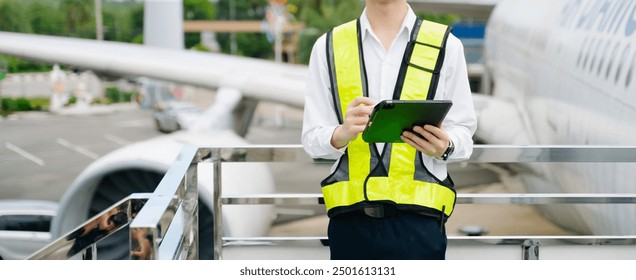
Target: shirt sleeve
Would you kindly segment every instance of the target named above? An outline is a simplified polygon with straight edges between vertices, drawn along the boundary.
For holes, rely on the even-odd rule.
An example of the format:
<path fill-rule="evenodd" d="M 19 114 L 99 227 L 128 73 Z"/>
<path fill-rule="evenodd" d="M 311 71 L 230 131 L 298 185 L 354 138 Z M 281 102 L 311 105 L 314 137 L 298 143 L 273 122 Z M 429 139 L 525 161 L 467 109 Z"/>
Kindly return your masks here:
<path fill-rule="evenodd" d="M 477 124 L 472 97 L 472 93 L 469 85 L 466 62 L 462 43 L 458 38 L 451 34 L 449 34 L 446 47 L 446 51 L 444 65 L 441 71 L 441 75 L 440 79 L 444 79 L 444 87 L 439 89 L 435 97 L 452 100 L 453 104 L 446 117 L 443 123 L 443 127 L 455 145 L 455 151 L 449 156 L 448 161 L 458 161 L 467 159 L 471 156 L 473 148 L 473 135 L 476 129 Z"/>
<path fill-rule="evenodd" d="M 343 154 L 345 149 L 336 149 L 331 144 L 331 138 L 335 129 L 339 124 L 333 104 L 328 73 L 326 53 L 326 36 L 322 35 L 314 44 L 310 58 L 308 77 L 306 82 L 303 124 L 301 139 L 304 149 L 312 158 L 337 159 Z"/>

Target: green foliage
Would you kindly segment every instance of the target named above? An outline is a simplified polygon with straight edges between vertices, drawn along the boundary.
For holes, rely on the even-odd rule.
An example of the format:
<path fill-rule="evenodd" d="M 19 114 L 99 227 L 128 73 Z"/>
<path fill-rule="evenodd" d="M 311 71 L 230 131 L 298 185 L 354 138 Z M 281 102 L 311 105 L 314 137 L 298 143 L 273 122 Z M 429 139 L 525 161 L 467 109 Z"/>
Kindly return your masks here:
<path fill-rule="evenodd" d="M 11 56 L 4 55 L 0 55 L 0 61 L 6 61 L 6 73 L 32 72 L 50 71 L 52 68 L 52 66 L 48 64 L 30 61 L 25 60 L 21 59 Z"/>
<path fill-rule="evenodd" d="M 47 110 L 50 104 L 50 99 L 45 97 L 25 98 L 26 97 L 14 98 L 2 97 L 0 100 L 0 115 L 5 116 L 15 112 L 34 111 L 42 111 Z M 104 98 L 100 100 L 94 100 L 94 103 L 109 104 L 123 102 L 131 102 L 134 92 L 121 92 L 115 87 L 110 87 L 106 89 L 106 93 Z M 77 96 L 71 95 L 68 102 L 70 104 L 75 104 L 77 101 Z"/>
<path fill-rule="evenodd" d="M 143 44 L 143 33 L 144 17 L 144 13 L 143 4 L 142 6 L 141 4 L 136 7 L 130 10 L 129 15 L 130 13 L 129 17 L 131 18 L 131 22 L 134 35 L 130 42 L 135 43 Z"/>
<path fill-rule="evenodd" d="M 205 52 L 210 52 L 212 51 L 205 46 L 200 43 L 198 43 L 194 45 L 189 49 Z"/>
<path fill-rule="evenodd" d="M 107 87 L 105 90 L 105 99 L 107 99 L 99 103 L 109 104 L 112 103 L 129 102 L 132 100 L 133 92 L 121 91 L 116 87 Z"/>
<path fill-rule="evenodd" d="M 94 11 L 94 1 L 76 0 L 61 0 L 59 9 L 61 10 L 64 16 L 64 23 L 68 36 L 72 37 L 87 38 L 95 38 L 95 23 L 93 11 Z"/>
<path fill-rule="evenodd" d="M 18 98 L 15 103 L 16 105 L 16 111 L 29 111 L 33 109 L 33 108 L 30 103 L 30 101 L 26 98 Z"/>
<path fill-rule="evenodd" d="M 104 32 L 104 40 L 110 41 L 127 42 L 132 42 L 136 36 L 143 36 L 143 6 L 140 2 L 104 2 L 102 8 Z"/>
<path fill-rule="evenodd" d="M 332 28 L 336 26 L 359 17 L 365 5 L 365 0 L 289 0 L 289 5 L 294 5 L 295 14 L 294 15 L 297 21 L 304 22 L 307 28 L 301 34 L 298 49 L 298 62 L 304 64 L 308 63 L 309 58 L 313 45 L 318 38 Z M 453 15 L 446 15 L 422 13 L 417 13 L 417 15 L 425 19 L 445 24 L 451 24 L 460 17 Z"/>
<path fill-rule="evenodd" d="M 217 20 L 265 20 L 265 9 L 268 4 L 268 0 L 235 0 L 232 7 L 232 1 L 219 1 L 217 4 Z M 261 58 L 274 58 L 273 45 L 267 40 L 265 33 L 238 33 L 234 35 L 237 48 L 237 55 Z M 225 53 L 232 53 L 232 35 L 227 33 L 217 34 L 217 40 L 221 48 L 221 51 Z"/>
<path fill-rule="evenodd" d="M 10 98 L 0 98 L 0 112 L 2 116 L 5 116 L 11 113 L 13 110 L 8 109 L 11 108 L 14 106 L 12 103 L 13 102 L 8 99 Z"/>
<path fill-rule="evenodd" d="M 298 50 L 298 63 L 308 64 L 309 57 L 314 43 L 320 36 L 332 28 L 336 26 L 359 17 L 364 7 L 364 1 L 360 0 L 291 0 L 288 2 L 298 8 L 295 16 L 298 21 L 305 23 L 307 29 L 300 36 Z"/>
<path fill-rule="evenodd" d="M 184 14 L 183 16 L 184 20 L 213 20 L 216 16 L 216 7 L 210 1 L 206 0 L 184 0 L 184 8 L 183 10 Z M 185 48 L 189 49 L 195 47 L 201 41 L 200 37 L 200 33 L 184 33 L 185 44 Z"/>
<path fill-rule="evenodd" d="M 50 101 L 50 99 L 45 97 L 37 97 L 35 98 L 29 98 L 30 105 L 32 109 L 33 110 L 40 111 L 45 110 L 49 107 Z"/>
<path fill-rule="evenodd" d="M 0 0 L 0 31 L 74 37 L 85 38 L 96 38 L 95 28 L 94 0 Z M 102 11 L 104 22 L 105 40 L 128 42 L 140 42 L 139 38 L 143 31 L 143 3 L 132 0 L 121 2 L 103 2 Z M 42 63 L 30 62 L 7 56 L 0 56 L 0 60 L 8 61 L 7 71 L 12 73 L 21 72 L 50 71 L 51 65 Z"/>
<path fill-rule="evenodd" d="M 87 38 L 96 38 L 95 28 L 94 0 L 0 0 L 0 30 L 4 31 Z M 364 8 L 365 0 L 288 0 L 287 3 L 292 21 L 305 23 L 306 29 L 301 32 L 298 43 L 297 63 L 307 64 L 314 42 L 317 38 L 335 26 L 358 17 Z M 183 20 L 264 20 L 269 0 L 222 0 L 218 1 L 200 0 L 184 0 Z M 105 40 L 138 43 L 143 43 L 143 1 L 127 0 L 125 1 L 102 1 L 102 10 Z M 264 33 L 238 33 L 234 35 L 238 55 L 270 59 L 274 57 L 273 44 Z M 8 61 L 7 72 L 50 71 L 51 65 L 26 61 L 1 55 L 0 60 Z M 185 47 L 189 49 L 206 50 L 200 43 L 200 35 L 196 33 L 185 33 Z M 418 13 L 423 18 L 442 23 L 449 24 L 457 20 L 459 16 Z M 232 35 L 222 32 L 216 36 L 223 53 L 231 53 Z"/>
<path fill-rule="evenodd" d="M 294 3 L 298 8 L 297 20 L 305 23 L 307 27 L 317 29 L 321 34 L 338 25 L 349 21 L 359 17 L 364 7 L 364 1 L 358 0 L 313 0 L 309 1 L 299 0 L 290 0 L 290 3 Z"/>
<path fill-rule="evenodd" d="M 451 14 L 441 14 L 421 13 L 416 13 L 418 17 L 420 17 L 426 20 L 427 20 L 443 24 L 450 25 L 460 19 L 460 16 Z"/>
<path fill-rule="evenodd" d="M 55 12 L 58 8 L 56 3 L 49 1 L 33 1 L 28 9 L 31 15 L 30 22 L 31 28 L 33 32 L 38 34 L 60 36 L 65 35 L 65 29 L 63 24 L 61 24 L 64 20 L 62 12 Z"/>
<path fill-rule="evenodd" d="M 303 22 L 307 28 L 301 32 L 298 44 L 297 63 L 307 63 L 313 44 L 318 37 L 334 26 L 356 18 L 359 16 L 364 6 L 364 1 L 360 0 L 288 0 L 288 9 L 290 13 L 292 22 Z M 217 5 L 218 15 L 217 20 L 264 20 L 268 0 L 234 0 L 234 11 L 230 5 L 232 1 L 219 1 Z M 241 33 L 235 35 L 238 55 L 263 58 L 273 58 L 273 42 L 268 41 L 265 33 Z M 231 53 L 231 34 L 216 34 L 223 53 Z"/>
<path fill-rule="evenodd" d="M 28 1 L 15 1 L 5 0 L 0 2 L 0 30 L 27 33 L 31 33 L 32 31 L 30 21 L 30 17 L 28 9 Z"/>
<path fill-rule="evenodd" d="M 243 56 L 259 58 L 268 59 L 266 58 L 272 59 L 274 56 L 273 45 L 268 40 L 266 34 L 262 33 L 257 33 L 253 34 L 247 33 L 236 34 L 237 45 L 240 46 L 237 54 Z"/>
<path fill-rule="evenodd" d="M 0 0 L 0 30 L 14 32 L 86 38 L 96 38 L 95 29 L 95 12 L 94 1 L 86 0 Z M 143 3 L 130 0 L 122 2 L 103 2 L 102 11 L 104 26 L 104 39 L 111 41 L 142 43 L 143 34 Z M 50 71 L 52 67 L 48 64 L 28 61 L 5 55 L 0 55 L 0 61 L 7 61 L 6 71 L 12 73 Z M 188 2 L 201 0 L 185 0 Z"/>
<path fill-rule="evenodd" d="M 220 0 L 217 4 L 217 19 L 222 20 L 260 20 L 265 18 L 265 9 L 268 4 L 269 0 L 236 0 L 232 1 L 224 0 Z"/>
<path fill-rule="evenodd" d="M 39 111 L 43 110 L 49 106 L 49 98 L 26 98 L 22 97 L 20 98 L 0 98 L 0 106 L 2 115 L 5 116 L 14 112 L 25 111 Z"/>
<path fill-rule="evenodd" d="M 25 107 L 24 102 L 25 98 L 20 98 L 19 102 L 18 99 L 14 98 L 2 98 L 2 111 L 5 112 L 11 112 L 20 111 L 18 107 Z M 17 104 L 20 103 L 20 105 Z"/>

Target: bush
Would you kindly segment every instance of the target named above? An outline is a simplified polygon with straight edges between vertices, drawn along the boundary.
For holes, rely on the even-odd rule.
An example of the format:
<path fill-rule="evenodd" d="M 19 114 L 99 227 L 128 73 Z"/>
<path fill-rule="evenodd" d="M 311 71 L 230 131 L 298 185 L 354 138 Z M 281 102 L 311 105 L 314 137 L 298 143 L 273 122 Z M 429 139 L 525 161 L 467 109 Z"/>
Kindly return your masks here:
<path fill-rule="evenodd" d="M 0 112 L 2 116 L 5 116 L 9 114 L 10 112 L 9 107 L 10 109 L 10 100 L 7 98 L 0 98 Z"/>
<path fill-rule="evenodd" d="M 10 114 L 14 112 L 27 111 L 41 111 L 49 106 L 49 98 L 26 98 L 22 97 L 20 98 L 0 98 L 0 109 L 2 115 L 5 116 Z"/>
<path fill-rule="evenodd" d="M 105 99 L 103 103 L 107 104 L 114 103 L 127 102 L 131 102 L 133 94 L 133 92 L 121 91 L 118 88 L 114 87 L 109 87 L 105 89 Z"/>
<path fill-rule="evenodd" d="M 50 99 L 49 98 L 41 97 L 36 97 L 38 98 L 33 98 L 29 99 L 32 110 L 38 111 L 42 111 L 48 109 L 50 103 Z"/>
<path fill-rule="evenodd" d="M 32 108 L 30 102 L 27 98 L 22 98 L 24 97 L 16 99 L 15 104 L 16 111 L 28 111 L 32 110 Z"/>

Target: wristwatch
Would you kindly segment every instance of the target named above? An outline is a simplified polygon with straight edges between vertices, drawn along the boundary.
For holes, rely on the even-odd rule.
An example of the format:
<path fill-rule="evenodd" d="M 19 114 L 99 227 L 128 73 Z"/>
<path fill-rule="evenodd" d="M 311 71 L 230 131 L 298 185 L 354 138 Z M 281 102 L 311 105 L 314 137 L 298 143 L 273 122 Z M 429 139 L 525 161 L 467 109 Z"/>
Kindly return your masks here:
<path fill-rule="evenodd" d="M 442 155 L 441 158 L 442 160 L 446 161 L 451 154 L 453 153 L 454 149 L 455 148 L 453 143 L 452 140 L 449 139 L 449 145 L 448 147 Z"/>

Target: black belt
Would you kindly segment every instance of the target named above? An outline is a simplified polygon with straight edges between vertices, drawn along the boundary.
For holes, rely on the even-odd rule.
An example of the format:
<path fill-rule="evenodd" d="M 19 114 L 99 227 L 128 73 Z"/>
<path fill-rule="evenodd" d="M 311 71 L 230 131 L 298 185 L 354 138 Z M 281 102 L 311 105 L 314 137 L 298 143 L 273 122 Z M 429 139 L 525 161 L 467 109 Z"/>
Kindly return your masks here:
<path fill-rule="evenodd" d="M 437 217 L 420 212 L 405 211 L 397 209 L 394 205 L 384 204 L 379 205 L 367 206 L 360 209 L 359 208 L 359 212 L 369 217 L 374 218 L 383 218 L 394 217 L 410 213 L 422 215 L 436 220 L 440 223 L 440 229 L 443 230 L 445 221 L 444 217 Z M 442 209 L 442 213 L 444 213 L 444 206 Z"/>
<path fill-rule="evenodd" d="M 397 209 L 396 208 L 395 206 L 391 205 L 375 205 L 371 206 L 367 206 L 361 209 L 363 213 L 367 216 L 374 218 L 379 218 L 394 217 L 400 215 L 401 211 Z"/>

